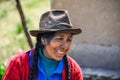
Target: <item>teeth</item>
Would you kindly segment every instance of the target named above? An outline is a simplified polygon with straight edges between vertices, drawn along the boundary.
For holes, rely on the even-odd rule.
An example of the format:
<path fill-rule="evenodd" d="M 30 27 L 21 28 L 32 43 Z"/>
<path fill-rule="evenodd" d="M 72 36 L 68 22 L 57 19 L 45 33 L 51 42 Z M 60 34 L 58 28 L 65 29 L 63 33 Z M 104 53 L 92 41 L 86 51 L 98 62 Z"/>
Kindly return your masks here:
<path fill-rule="evenodd" d="M 65 52 L 59 51 L 58 52 L 58 53 L 63 54 Z"/>

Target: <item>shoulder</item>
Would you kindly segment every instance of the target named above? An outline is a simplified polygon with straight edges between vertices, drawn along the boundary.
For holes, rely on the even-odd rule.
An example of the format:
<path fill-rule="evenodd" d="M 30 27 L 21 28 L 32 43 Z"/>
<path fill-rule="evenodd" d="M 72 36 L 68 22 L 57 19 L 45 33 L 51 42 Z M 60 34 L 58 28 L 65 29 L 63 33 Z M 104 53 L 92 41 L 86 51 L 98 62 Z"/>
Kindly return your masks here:
<path fill-rule="evenodd" d="M 80 66 L 78 64 L 72 57 L 68 56 L 67 56 L 69 63 L 71 67 L 75 67 L 80 68 Z"/>
<path fill-rule="evenodd" d="M 3 77 L 3 80 L 20 80 L 20 79 L 24 80 L 28 80 L 27 77 L 28 79 L 27 75 L 28 77 L 30 67 L 29 66 L 29 55 L 27 54 L 29 51 L 24 52 L 22 51 L 17 51 L 15 55 L 10 58 L 7 64 L 7 67 Z"/>
<path fill-rule="evenodd" d="M 25 51 L 25 52 L 21 50 L 18 50 L 15 55 L 14 55 L 8 60 L 7 65 L 7 66 L 11 64 L 11 63 L 14 64 L 21 64 L 25 61 L 28 61 L 29 57 L 29 55 L 27 53 L 30 51 Z"/>
<path fill-rule="evenodd" d="M 70 80 L 83 80 L 82 71 L 80 66 L 72 57 L 68 56 L 67 56 L 69 64 L 70 64 L 71 73 L 71 77 L 72 79 Z"/>

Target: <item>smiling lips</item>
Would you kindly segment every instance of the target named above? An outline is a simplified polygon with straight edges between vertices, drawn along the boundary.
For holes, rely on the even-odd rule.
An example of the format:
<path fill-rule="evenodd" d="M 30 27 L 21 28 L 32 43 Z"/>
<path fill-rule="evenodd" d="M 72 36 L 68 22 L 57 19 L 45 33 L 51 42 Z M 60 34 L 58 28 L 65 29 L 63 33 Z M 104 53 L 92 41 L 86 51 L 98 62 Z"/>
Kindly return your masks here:
<path fill-rule="evenodd" d="M 65 51 L 64 53 L 64 51 L 57 50 L 57 56 L 61 56 L 60 57 L 64 56 Z"/>
<path fill-rule="evenodd" d="M 59 50 L 58 51 L 59 54 L 64 54 L 64 52 Z"/>

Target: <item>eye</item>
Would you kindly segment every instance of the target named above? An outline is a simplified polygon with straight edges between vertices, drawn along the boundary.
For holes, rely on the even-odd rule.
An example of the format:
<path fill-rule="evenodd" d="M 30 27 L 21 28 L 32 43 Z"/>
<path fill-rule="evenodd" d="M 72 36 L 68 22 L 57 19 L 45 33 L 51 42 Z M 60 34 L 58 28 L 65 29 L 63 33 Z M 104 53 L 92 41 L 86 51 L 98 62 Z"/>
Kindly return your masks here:
<path fill-rule="evenodd" d="M 68 42 L 71 42 L 72 40 L 72 38 L 67 39 Z"/>
<path fill-rule="evenodd" d="M 62 41 L 63 39 L 64 38 L 61 37 L 57 38 L 57 40 Z"/>

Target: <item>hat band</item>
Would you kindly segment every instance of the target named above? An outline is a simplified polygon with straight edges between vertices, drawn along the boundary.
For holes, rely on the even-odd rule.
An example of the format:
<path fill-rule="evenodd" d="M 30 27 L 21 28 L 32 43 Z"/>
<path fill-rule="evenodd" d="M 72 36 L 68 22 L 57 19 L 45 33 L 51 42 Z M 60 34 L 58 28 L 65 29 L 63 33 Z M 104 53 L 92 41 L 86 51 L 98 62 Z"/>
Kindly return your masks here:
<path fill-rule="evenodd" d="M 66 23 L 58 23 L 53 25 L 49 25 L 49 27 L 46 28 L 43 28 L 43 29 L 60 29 L 61 30 L 61 29 L 71 29 L 72 28 L 72 25 Z M 42 28 L 41 29 L 42 29 Z"/>

